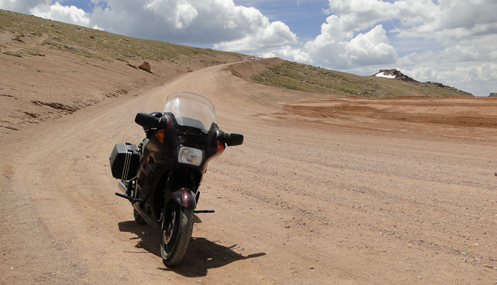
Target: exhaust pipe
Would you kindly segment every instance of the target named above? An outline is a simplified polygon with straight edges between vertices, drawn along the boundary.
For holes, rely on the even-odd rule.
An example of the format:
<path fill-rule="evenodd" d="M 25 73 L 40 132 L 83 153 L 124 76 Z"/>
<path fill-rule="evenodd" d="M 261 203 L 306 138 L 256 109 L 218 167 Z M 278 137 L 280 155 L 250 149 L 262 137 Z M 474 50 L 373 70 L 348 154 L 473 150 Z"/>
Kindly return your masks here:
<path fill-rule="evenodd" d="M 127 186 L 122 182 L 124 181 L 120 181 L 118 184 L 118 187 L 121 191 L 122 192 L 125 194 L 126 194 L 127 188 Z"/>

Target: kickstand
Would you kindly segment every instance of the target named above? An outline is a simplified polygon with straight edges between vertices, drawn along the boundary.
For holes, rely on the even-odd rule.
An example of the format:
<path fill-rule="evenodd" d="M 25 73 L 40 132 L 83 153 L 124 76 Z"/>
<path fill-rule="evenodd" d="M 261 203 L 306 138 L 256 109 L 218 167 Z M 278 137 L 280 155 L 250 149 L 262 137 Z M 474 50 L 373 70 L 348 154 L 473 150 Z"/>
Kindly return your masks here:
<path fill-rule="evenodd" d="M 194 213 L 215 213 L 215 210 L 195 210 Z"/>

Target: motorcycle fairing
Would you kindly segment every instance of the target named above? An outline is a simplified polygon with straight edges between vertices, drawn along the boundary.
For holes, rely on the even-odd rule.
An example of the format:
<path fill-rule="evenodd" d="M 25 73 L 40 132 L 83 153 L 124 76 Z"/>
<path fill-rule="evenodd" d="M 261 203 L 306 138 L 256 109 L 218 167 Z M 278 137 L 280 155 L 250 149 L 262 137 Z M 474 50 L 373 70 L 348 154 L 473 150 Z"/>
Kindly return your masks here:
<path fill-rule="evenodd" d="M 161 214 L 159 209 L 163 207 L 169 200 L 174 200 L 181 205 L 192 210 L 196 208 L 196 190 L 202 179 L 202 175 L 205 171 L 208 161 L 216 154 L 217 146 L 217 134 L 218 126 L 214 123 L 211 124 L 209 131 L 189 126 L 179 125 L 173 113 L 164 113 L 167 122 L 165 132 L 165 136 L 162 143 L 154 134 L 156 132 L 151 132 L 148 142 L 143 144 L 143 154 L 139 169 L 137 173 L 138 183 L 141 195 L 146 198 L 147 203 L 146 207 L 150 207 L 149 213 L 158 220 Z M 178 155 L 179 149 L 184 146 L 200 149 L 205 153 L 204 159 L 199 166 L 191 165 L 185 165 L 178 162 Z M 169 190 L 166 191 L 165 186 L 167 181 L 174 181 L 174 185 L 169 185 Z M 189 178 L 193 178 L 195 185 L 188 185 Z M 166 202 L 163 195 L 167 195 L 172 192 L 172 197 L 166 197 Z M 170 176 L 184 175 L 184 178 L 174 177 Z"/>

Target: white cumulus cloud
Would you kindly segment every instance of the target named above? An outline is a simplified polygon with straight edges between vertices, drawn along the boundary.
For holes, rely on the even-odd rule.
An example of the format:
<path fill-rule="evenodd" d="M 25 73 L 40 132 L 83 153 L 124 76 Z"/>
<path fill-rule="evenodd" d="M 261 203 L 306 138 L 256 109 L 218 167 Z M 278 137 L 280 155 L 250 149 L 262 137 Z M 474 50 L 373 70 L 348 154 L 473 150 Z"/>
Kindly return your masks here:
<path fill-rule="evenodd" d="M 286 46 L 282 47 L 278 47 L 271 50 L 271 49 L 265 51 L 260 54 L 261 57 L 267 58 L 278 57 L 283 58 L 287 60 L 302 63 L 309 64 L 313 65 L 313 62 L 309 54 L 306 52 L 300 49 L 293 48 L 290 46 Z"/>
<path fill-rule="evenodd" d="M 90 20 L 89 16 L 85 11 L 74 6 L 63 6 L 58 2 L 54 2 L 56 3 L 50 5 L 44 4 L 35 6 L 29 10 L 30 14 L 40 17 L 54 20 L 83 26 L 87 26 L 90 24 Z"/>
<path fill-rule="evenodd" d="M 395 1 L 379 0 L 329 0 L 329 8 L 326 12 L 331 14 L 321 28 L 321 34 L 314 39 L 306 43 L 305 47 L 313 62 L 331 68 L 360 73 L 376 72 L 381 68 L 397 68 L 419 81 L 432 81 L 443 82 L 477 95 L 486 95 L 490 92 L 495 92 L 496 80 L 491 73 L 497 63 L 497 51 L 494 46 L 497 41 L 497 22 L 494 15 L 497 10 L 497 0 L 399 0 Z M 387 31 L 383 27 L 389 27 Z"/>
<path fill-rule="evenodd" d="M 390 64 L 395 62 L 397 58 L 397 54 L 386 36 L 386 32 L 381 25 L 378 25 L 366 33 L 360 33 L 349 40 L 350 33 L 340 29 L 340 20 L 334 16 L 330 16 L 327 23 L 322 25 L 322 33 L 313 41 L 308 42 L 305 46 L 313 60 L 331 68 L 348 69 L 368 65 L 373 65 Z"/>
<path fill-rule="evenodd" d="M 111 32 L 145 38 L 149 38 L 178 43 L 191 44 L 209 44 L 230 51 L 251 51 L 267 47 L 282 46 L 296 42 L 297 38 L 284 23 L 276 21 L 272 22 L 257 9 L 248 7 L 236 6 L 232 0 L 155 0 L 151 1 L 137 0 L 128 1 L 112 0 L 98 1 L 96 6 L 92 11 L 91 22 Z"/>

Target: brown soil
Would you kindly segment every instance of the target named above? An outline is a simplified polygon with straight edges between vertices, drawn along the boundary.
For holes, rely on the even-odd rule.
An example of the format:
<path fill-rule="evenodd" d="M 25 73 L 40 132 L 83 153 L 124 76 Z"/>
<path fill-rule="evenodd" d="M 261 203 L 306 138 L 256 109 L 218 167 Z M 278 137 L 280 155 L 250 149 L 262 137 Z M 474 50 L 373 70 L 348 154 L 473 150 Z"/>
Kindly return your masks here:
<path fill-rule="evenodd" d="M 0 182 L 3 200 L 0 214 L 1 284 L 297 284 L 494 284 L 497 280 L 497 175 L 497 99 L 460 98 L 454 99 L 411 98 L 391 99 L 342 98 L 284 90 L 255 84 L 239 78 L 262 62 L 254 61 L 238 66 L 222 65 L 188 72 L 182 64 L 151 63 L 153 74 L 132 68 L 121 62 L 104 62 L 46 50 L 43 56 L 11 56 L 0 53 L 1 153 Z M 130 203 L 115 196 L 118 181 L 111 177 L 108 158 L 114 144 L 127 141 L 137 143 L 144 137 L 141 128 L 132 122 L 136 112 L 161 111 L 166 94 L 179 90 L 186 90 L 203 94 L 215 104 L 220 127 L 225 131 L 244 133 L 245 145 L 228 149 L 211 163 L 201 188 L 200 209 L 216 209 L 216 214 L 197 214 L 192 240 L 183 264 L 173 268 L 165 268 L 161 261 L 158 242 L 159 234 L 150 227 L 134 224 Z"/>

